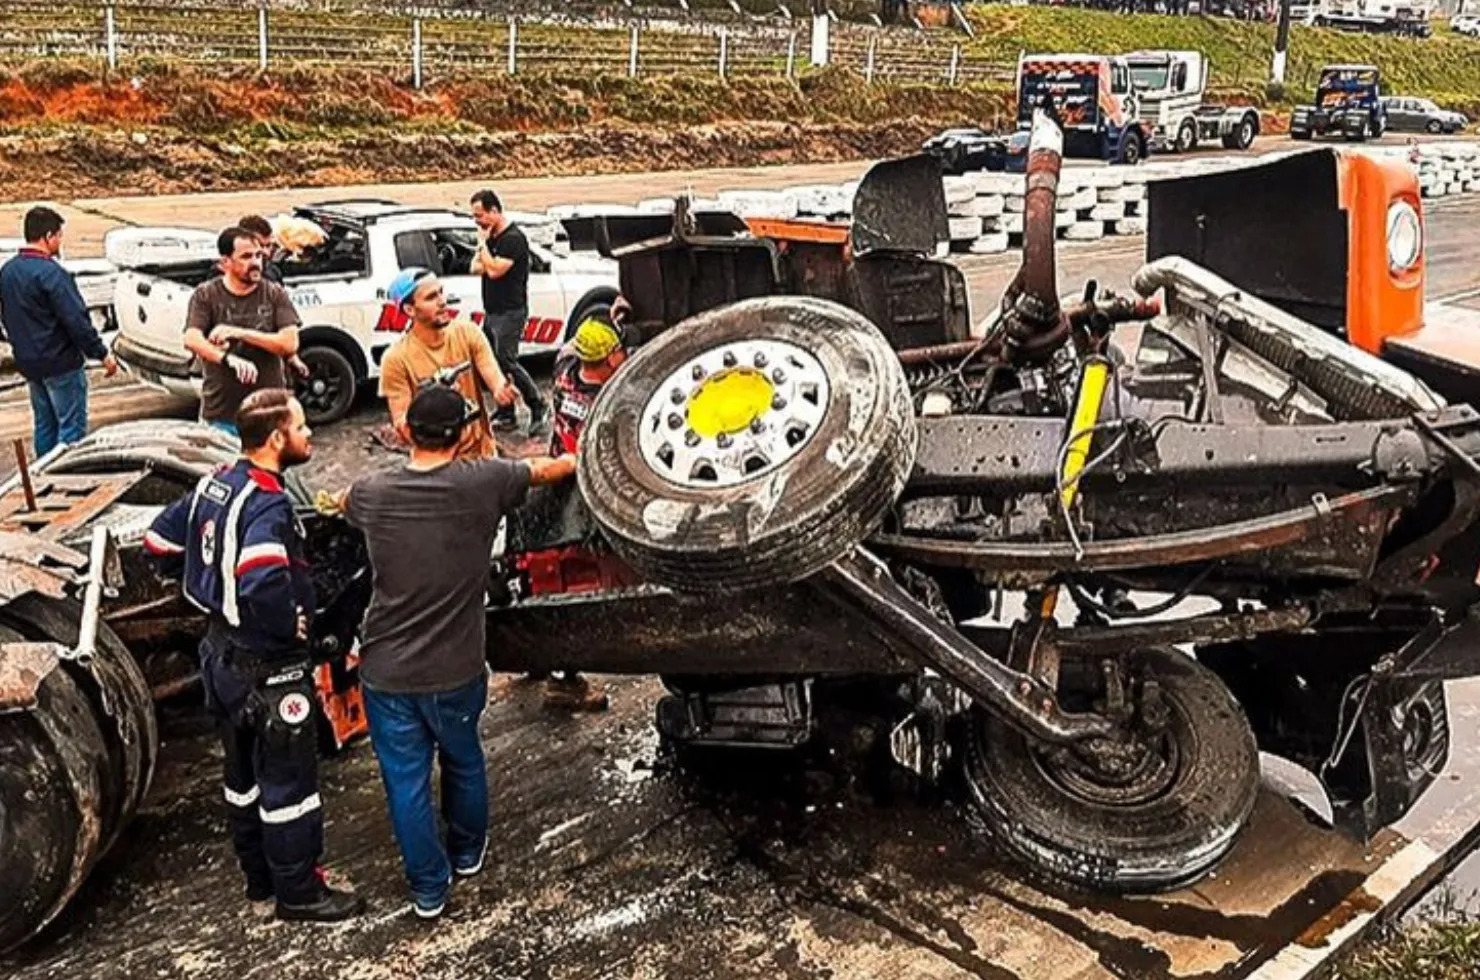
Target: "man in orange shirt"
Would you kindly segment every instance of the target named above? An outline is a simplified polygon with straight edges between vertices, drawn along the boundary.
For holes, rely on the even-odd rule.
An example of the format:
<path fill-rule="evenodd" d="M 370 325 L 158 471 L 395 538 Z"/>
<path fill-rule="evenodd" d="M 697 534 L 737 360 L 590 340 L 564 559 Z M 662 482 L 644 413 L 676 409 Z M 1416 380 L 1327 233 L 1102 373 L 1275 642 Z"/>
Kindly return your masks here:
<path fill-rule="evenodd" d="M 393 426 L 404 441 L 410 442 L 406 418 L 411 401 L 422 386 L 440 377 L 455 376 L 455 386 L 479 416 L 462 430 L 455 459 L 492 459 L 498 454 L 483 395 L 486 390 L 500 407 L 513 404 L 518 394 L 498 366 L 494 353 L 481 329 L 468 321 L 457 319 L 447 303 L 443 286 L 430 270 L 413 268 L 400 272 L 387 289 L 388 299 L 409 315 L 412 324 L 386 354 L 381 365 L 380 393 L 387 400 Z"/>

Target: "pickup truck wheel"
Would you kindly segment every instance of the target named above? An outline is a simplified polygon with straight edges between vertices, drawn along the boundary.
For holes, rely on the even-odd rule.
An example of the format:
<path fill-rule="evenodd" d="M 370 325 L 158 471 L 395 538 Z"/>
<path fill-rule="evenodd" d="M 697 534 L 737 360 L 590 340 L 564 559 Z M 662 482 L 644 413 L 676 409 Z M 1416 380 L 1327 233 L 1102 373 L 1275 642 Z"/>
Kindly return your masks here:
<path fill-rule="evenodd" d="M 308 378 L 295 378 L 295 393 L 304 408 L 307 421 L 313 425 L 323 425 L 342 419 L 352 406 L 357 387 L 356 373 L 348 358 L 337 350 L 326 346 L 313 346 L 300 351 L 300 357 L 310 370 Z"/>
<path fill-rule="evenodd" d="M 1115 701 L 1117 692 L 1133 711 L 1125 738 L 1097 740 L 1075 747 L 1046 746 L 1031 741 L 1000 719 L 978 708 L 969 727 L 965 773 L 969 793 L 993 837 L 1015 858 L 1050 877 L 1097 890 L 1144 892 L 1179 888 L 1210 870 L 1231 848 L 1250 817 L 1259 787 L 1259 758 L 1252 731 L 1241 708 L 1219 678 L 1190 657 L 1170 648 L 1153 648 L 1125 658 L 1119 675 L 1124 689 L 1111 693 L 1099 662 L 1065 661 L 1060 690 L 1071 710 Z"/>
<path fill-rule="evenodd" d="M 1195 122 L 1189 119 L 1183 122 L 1178 132 L 1174 149 L 1179 153 L 1188 153 L 1194 151 L 1198 144 L 1198 134 Z"/>
<path fill-rule="evenodd" d="M 1444 128 L 1442 124 L 1439 120 L 1430 120 L 1426 125 L 1427 132 L 1431 134 L 1440 134 Z"/>
<path fill-rule="evenodd" d="M 897 498 L 913 465 L 917 430 L 903 367 L 880 331 L 861 314 L 827 300 L 790 296 L 746 300 L 703 313 L 661 334 L 640 349 L 604 389 L 591 409 L 578 464 L 579 486 L 593 516 L 616 551 L 648 581 L 688 592 L 735 591 L 801 579 L 822 569 L 870 534 Z"/>

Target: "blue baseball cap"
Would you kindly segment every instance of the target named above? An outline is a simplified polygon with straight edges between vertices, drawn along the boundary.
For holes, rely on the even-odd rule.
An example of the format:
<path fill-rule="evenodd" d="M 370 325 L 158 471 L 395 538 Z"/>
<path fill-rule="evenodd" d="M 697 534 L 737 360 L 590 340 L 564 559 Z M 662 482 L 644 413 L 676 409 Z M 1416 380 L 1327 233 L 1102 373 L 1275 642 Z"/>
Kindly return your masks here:
<path fill-rule="evenodd" d="M 421 281 L 434 274 L 430 269 L 419 267 L 410 267 L 403 270 L 394 277 L 387 289 L 387 296 L 390 302 L 399 307 L 411 299 L 418 285 Z"/>

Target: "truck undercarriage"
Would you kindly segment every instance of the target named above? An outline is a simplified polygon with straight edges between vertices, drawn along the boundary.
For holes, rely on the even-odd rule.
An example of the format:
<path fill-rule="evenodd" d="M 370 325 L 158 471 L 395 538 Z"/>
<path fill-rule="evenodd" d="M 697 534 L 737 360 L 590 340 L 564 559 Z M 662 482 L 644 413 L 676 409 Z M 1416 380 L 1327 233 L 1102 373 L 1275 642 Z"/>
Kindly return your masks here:
<path fill-rule="evenodd" d="M 1127 891 L 1172 888 L 1206 873 L 1230 848 L 1254 804 L 1260 748 L 1294 760 L 1322 778 L 1338 827 L 1364 837 L 1400 817 L 1443 765 L 1449 740 L 1441 680 L 1480 672 L 1472 639 L 1480 419 L 1468 406 L 1448 406 L 1419 380 L 1182 257 L 1164 257 L 1141 269 L 1130 297 L 1087 288 L 1063 300 L 1056 281 L 1052 222 L 1059 157 L 1041 118 L 1029 169 L 1023 268 L 994 318 L 970 331 L 957 272 L 931 257 L 944 211 L 928 160 L 894 161 L 865 179 L 853 228 L 766 225 L 765 236 L 712 234 L 679 211 L 670 234 L 633 241 L 615 218 L 600 236 L 619 261 L 642 347 L 597 402 L 582 445 L 579 504 L 527 514 L 510 546 L 547 557 L 560 551 L 629 571 L 535 589 L 516 575 L 511 601 L 489 612 L 495 667 L 662 673 L 673 697 L 659 709 L 659 727 L 678 742 L 786 746 L 804 742 L 832 678 L 871 676 L 908 693 L 892 736 L 895 760 L 930 778 L 958 765 L 984 822 L 1008 851 L 1035 869 L 1089 887 Z M 999 617 L 1005 595 L 1022 605 L 1010 624 Z"/>

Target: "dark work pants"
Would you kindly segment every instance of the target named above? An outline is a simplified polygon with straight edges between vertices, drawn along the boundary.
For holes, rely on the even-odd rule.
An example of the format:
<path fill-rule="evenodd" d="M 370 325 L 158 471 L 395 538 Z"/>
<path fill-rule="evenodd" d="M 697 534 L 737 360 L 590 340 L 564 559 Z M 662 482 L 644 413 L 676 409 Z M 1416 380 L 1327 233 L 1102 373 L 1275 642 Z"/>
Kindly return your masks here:
<path fill-rule="evenodd" d="M 261 666 L 239 650 L 228 654 L 209 639 L 201 645 L 202 673 L 208 706 L 216 720 L 224 751 L 224 788 L 234 849 L 251 891 L 271 891 L 280 902 L 306 905 L 319 899 L 323 888 L 316 871 L 323 851 L 323 824 L 318 779 L 313 705 L 312 664 L 306 659 Z"/>
<path fill-rule="evenodd" d="M 546 409 L 545 401 L 537 384 L 518 360 L 519 345 L 528 317 L 527 307 L 512 311 L 485 314 L 484 331 L 492 346 L 500 369 L 515 386 L 521 397 L 532 412 L 541 413 Z M 497 411 L 498 418 L 512 418 L 514 413 L 512 406 Z"/>

